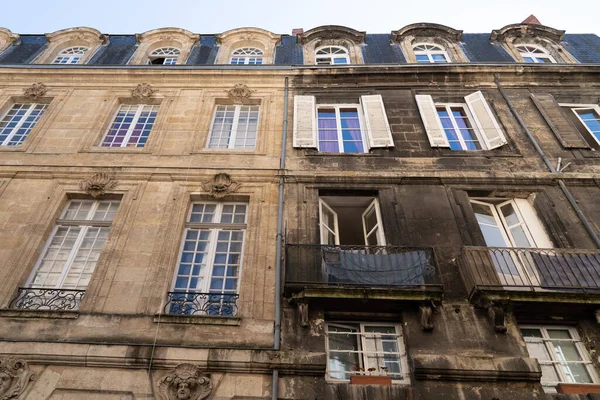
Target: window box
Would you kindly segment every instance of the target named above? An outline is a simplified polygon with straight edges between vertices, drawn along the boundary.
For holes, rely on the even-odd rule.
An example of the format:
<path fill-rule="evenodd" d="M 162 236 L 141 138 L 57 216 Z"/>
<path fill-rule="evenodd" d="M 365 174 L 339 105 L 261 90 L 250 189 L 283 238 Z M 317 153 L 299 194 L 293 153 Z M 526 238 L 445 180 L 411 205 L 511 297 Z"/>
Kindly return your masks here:
<path fill-rule="evenodd" d="M 350 384 L 373 385 L 392 385 L 392 380 L 391 376 L 373 375 L 354 375 L 350 377 Z"/>

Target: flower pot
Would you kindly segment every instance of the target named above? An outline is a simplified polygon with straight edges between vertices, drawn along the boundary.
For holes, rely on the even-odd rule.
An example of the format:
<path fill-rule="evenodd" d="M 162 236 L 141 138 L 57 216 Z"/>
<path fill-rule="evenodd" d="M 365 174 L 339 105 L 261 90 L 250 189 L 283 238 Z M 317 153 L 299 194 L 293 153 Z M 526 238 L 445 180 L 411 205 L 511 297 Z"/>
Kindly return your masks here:
<path fill-rule="evenodd" d="M 392 385 L 392 380 L 391 376 L 373 375 L 352 375 L 350 378 L 350 384 L 375 385 Z"/>

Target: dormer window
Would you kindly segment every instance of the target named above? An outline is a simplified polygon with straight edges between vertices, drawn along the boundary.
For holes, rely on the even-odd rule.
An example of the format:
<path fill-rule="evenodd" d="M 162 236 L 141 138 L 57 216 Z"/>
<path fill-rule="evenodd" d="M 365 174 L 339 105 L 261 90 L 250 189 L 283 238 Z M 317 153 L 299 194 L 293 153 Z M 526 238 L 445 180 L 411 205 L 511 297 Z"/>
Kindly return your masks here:
<path fill-rule="evenodd" d="M 556 63 L 555 59 L 543 49 L 537 46 L 529 45 L 521 45 L 517 46 L 517 50 L 522 57 L 525 62 L 530 63 Z"/>
<path fill-rule="evenodd" d="M 88 47 L 70 47 L 60 52 L 53 61 L 52 64 L 78 64 L 81 60 L 84 54 L 88 51 Z"/>
<path fill-rule="evenodd" d="M 416 58 L 417 63 L 448 63 L 450 59 L 449 58 L 447 53 L 442 47 L 435 45 L 425 43 L 421 43 L 413 46 L 413 50 Z"/>
<path fill-rule="evenodd" d="M 263 63 L 263 51 L 257 48 L 248 47 L 244 47 L 236 50 L 232 54 L 230 64 L 239 65 L 259 65 Z"/>
<path fill-rule="evenodd" d="M 177 60 L 180 54 L 180 50 L 176 48 L 172 47 L 164 47 L 155 50 L 150 54 L 148 62 L 149 65 L 173 65 L 177 64 Z"/>
<path fill-rule="evenodd" d="M 349 64 L 349 56 L 348 51 L 346 48 L 339 46 L 330 46 L 326 47 L 322 47 L 317 49 L 315 55 L 315 63 L 318 65 L 332 65 Z"/>

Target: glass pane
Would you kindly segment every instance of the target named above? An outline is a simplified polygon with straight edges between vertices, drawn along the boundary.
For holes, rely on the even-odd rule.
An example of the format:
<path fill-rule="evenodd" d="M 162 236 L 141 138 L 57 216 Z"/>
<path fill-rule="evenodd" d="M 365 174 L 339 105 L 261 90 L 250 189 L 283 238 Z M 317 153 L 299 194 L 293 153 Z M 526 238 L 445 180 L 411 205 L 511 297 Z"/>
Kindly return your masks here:
<path fill-rule="evenodd" d="M 329 363 L 330 377 L 334 379 L 348 379 L 352 375 L 353 371 L 358 371 L 361 366 L 358 351 L 360 351 L 360 346 L 359 337 L 356 333 L 358 332 L 358 327 L 344 326 L 328 325 L 328 333 Z"/>

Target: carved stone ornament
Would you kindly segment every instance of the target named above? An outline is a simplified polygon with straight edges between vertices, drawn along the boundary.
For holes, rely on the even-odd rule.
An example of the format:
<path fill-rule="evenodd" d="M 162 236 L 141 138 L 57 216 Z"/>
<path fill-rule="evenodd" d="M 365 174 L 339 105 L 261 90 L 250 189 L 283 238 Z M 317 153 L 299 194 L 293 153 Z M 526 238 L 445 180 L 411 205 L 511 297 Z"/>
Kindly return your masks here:
<path fill-rule="evenodd" d="M 433 323 L 432 318 L 433 311 L 431 306 L 429 305 L 422 305 L 421 307 L 420 305 L 421 320 L 421 324 L 423 332 L 424 331 L 433 331 L 434 327 Z"/>
<path fill-rule="evenodd" d="M 47 86 L 42 83 L 35 83 L 30 86 L 30 87 L 23 89 L 24 95 L 26 97 L 31 99 L 36 100 L 44 96 L 47 92 Z"/>
<path fill-rule="evenodd" d="M 212 388 L 212 383 L 210 379 L 204 375 L 199 367 L 193 364 L 187 363 L 181 363 L 157 383 L 159 395 L 162 400 L 201 400 L 205 399 L 211 394 Z"/>
<path fill-rule="evenodd" d="M 491 319 L 494 326 L 494 330 L 498 333 L 506 333 L 507 331 L 505 310 L 500 306 L 495 305 L 491 303 L 488 307 L 488 313 Z"/>
<path fill-rule="evenodd" d="M 17 399 L 21 399 L 20 395 L 26 390 L 30 382 L 34 381 L 36 378 L 36 374 L 30 370 L 25 360 L 10 357 L 8 358 L 0 358 L 0 400 Z"/>
<path fill-rule="evenodd" d="M 255 90 L 250 90 L 247 85 L 243 84 L 239 83 L 241 84 L 236 84 L 233 89 L 228 90 L 228 97 L 237 102 L 241 102 L 246 99 L 249 99 L 254 91 Z"/>
<path fill-rule="evenodd" d="M 118 184 L 109 174 L 105 173 L 97 173 L 89 179 L 80 181 L 80 188 L 87 193 L 93 197 L 97 197 L 103 194 L 108 190 L 113 188 Z"/>
<path fill-rule="evenodd" d="M 229 175 L 225 173 L 220 173 L 214 176 L 213 181 L 208 181 L 202 184 L 204 190 L 210 193 L 210 195 L 216 199 L 220 199 L 238 190 L 241 184 L 232 181 Z"/>
<path fill-rule="evenodd" d="M 298 309 L 299 325 L 302 327 L 308 327 L 309 325 L 309 308 L 308 303 L 304 302 L 299 302 L 297 305 Z"/>
<path fill-rule="evenodd" d="M 133 98 L 143 99 L 151 97 L 153 94 L 157 92 L 157 90 L 155 89 L 150 85 L 146 83 L 140 83 L 142 84 L 138 84 L 135 88 L 131 90 L 131 94 Z"/>

